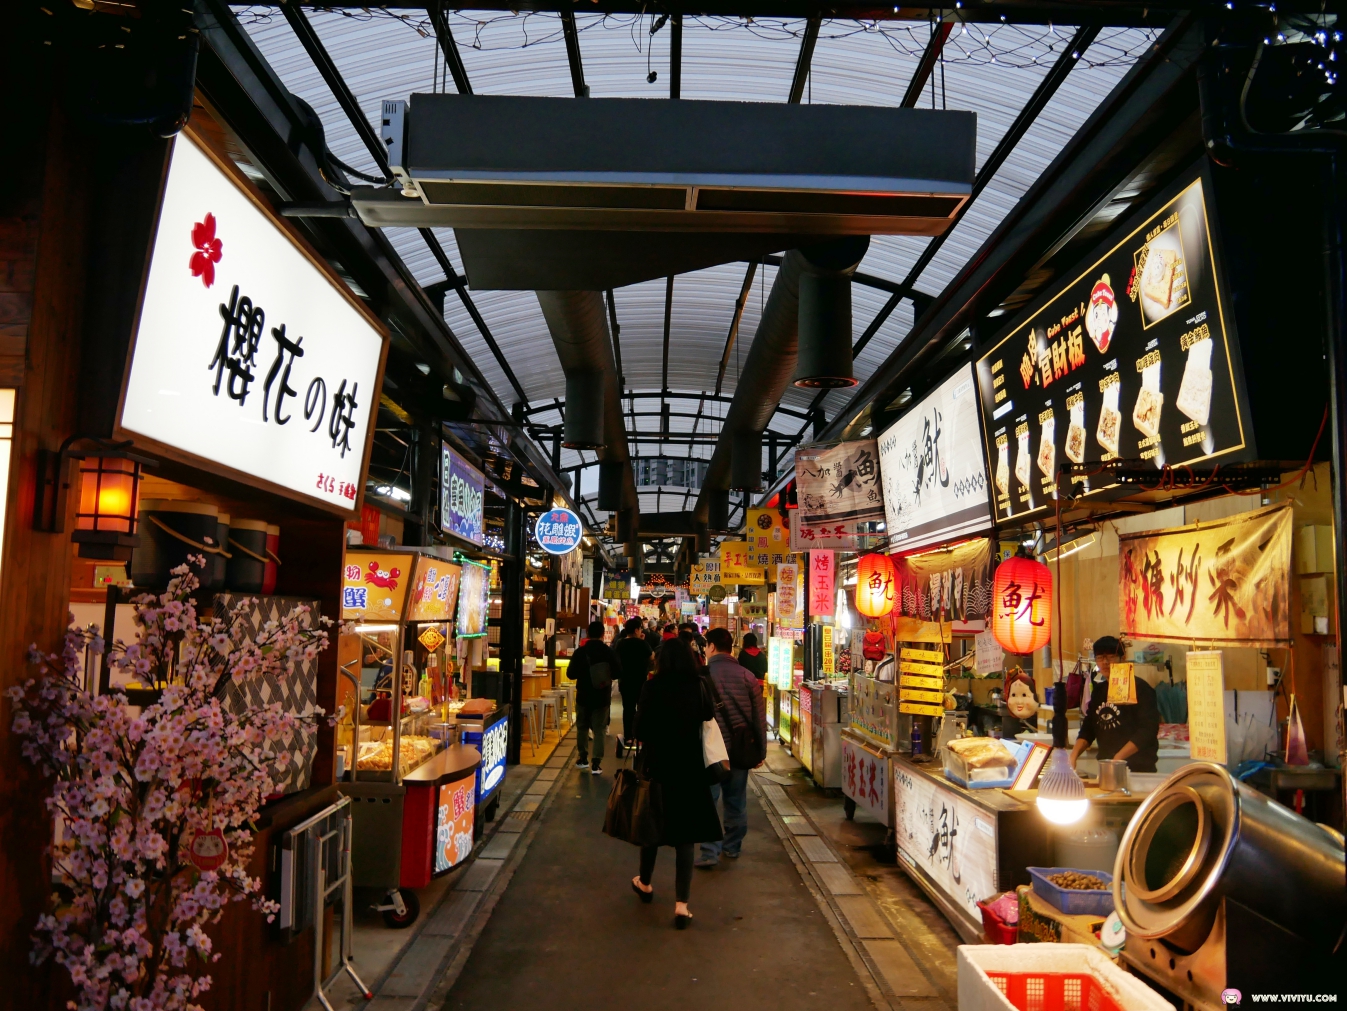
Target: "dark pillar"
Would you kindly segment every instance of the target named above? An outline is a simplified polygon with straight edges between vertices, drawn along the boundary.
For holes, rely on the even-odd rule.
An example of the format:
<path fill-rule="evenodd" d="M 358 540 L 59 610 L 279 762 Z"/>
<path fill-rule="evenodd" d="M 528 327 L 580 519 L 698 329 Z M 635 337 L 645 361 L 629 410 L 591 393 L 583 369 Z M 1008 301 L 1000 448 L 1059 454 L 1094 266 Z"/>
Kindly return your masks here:
<path fill-rule="evenodd" d="M 404 536 L 405 544 L 412 546 L 423 546 L 432 544 L 438 500 L 437 494 L 441 452 L 441 439 L 438 423 L 418 422 L 414 435 L 412 486 L 412 501 Z"/>
<path fill-rule="evenodd" d="M 519 763 L 521 747 L 521 724 L 517 714 L 519 700 L 522 694 L 522 674 L 523 640 L 526 618 L 524 603 L 526 560 L 524 526 L 525 512 L 514 499 L 507 499 L 504 528 L 506 554 L 511 557 L 502 564 L 502 596 L 500 658 L 502 705 L 508 702 L 512 706 L 508 762 Z"/>

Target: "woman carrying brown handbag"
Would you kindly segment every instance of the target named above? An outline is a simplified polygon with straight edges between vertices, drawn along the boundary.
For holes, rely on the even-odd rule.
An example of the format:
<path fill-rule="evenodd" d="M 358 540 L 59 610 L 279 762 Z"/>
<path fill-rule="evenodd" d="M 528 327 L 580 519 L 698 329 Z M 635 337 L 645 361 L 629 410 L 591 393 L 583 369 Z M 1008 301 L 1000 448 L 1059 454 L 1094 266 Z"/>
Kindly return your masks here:
<path fill-rule="evenodd" d="M 640 760 L 643 772 L 660 787 L 664 823 L 660 844 L 676 849 L 676 888 L 675 927 L 683 930 L 692 919 L 688 904 L 696 843 L 721 840 L 723 830 L 711 796 L 703 754 L 701 725 L 715 717 L 710 695 L 704 690 L 691 649 L 685 641 L 672 638 L 661 645 L 654 676 L 645 683 L 638 705 L 638 735 L 642 748 Z M 632 879 L 632 888 L 645 903 L 653 900 L 652 876 L 659 846 L 642 846 L 639 875 Z"/>

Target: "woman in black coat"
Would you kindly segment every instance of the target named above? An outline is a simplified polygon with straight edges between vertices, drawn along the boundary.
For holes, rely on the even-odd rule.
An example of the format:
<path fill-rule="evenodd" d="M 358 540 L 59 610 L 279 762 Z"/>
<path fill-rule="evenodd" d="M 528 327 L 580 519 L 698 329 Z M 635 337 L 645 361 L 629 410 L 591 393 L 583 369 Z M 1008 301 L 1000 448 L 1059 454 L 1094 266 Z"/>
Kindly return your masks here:
<path fill-rule="evenodd" d="M 703 722 L 715 718 L 710 695 L 703 685 L 690 646 L 679 638 L 664 642 L 658 654 L 656 673 L 645 683 L 638 705 L 638 737 L 642 744 L 641 761 L 644 772 L 661 788 L 664 818 L 662 845 L 674 846 L 676 857 L 676 892 L 675 925 L 682 930 L 692 918 L 688 905 L 696 843 L 722 839 L 722 827 L 711 795 L 703 758 L 701 735 Z M 654 887 L 650 884 L 659 846 L 641 847 L 639 876 L 632 880 L 632 887 L 645 903 L 651 901 Z"/>

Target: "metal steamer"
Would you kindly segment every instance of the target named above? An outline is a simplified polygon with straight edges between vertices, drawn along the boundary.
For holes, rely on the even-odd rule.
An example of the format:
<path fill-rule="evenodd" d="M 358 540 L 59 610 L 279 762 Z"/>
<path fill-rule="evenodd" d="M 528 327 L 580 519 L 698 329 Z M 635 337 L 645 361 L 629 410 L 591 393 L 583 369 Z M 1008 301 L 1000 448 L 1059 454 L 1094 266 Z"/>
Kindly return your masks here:
<path fill-rule="evenodd" d="M 1243 994 L 1281 991 L 1336 992 L 1343 976 L 1343 943 L 1347 920 L 1343 837 L 1302 817 L 1233 778 L 1223 766 L 1198 762 L 1175 773 L 1142 803 L 1125 832 L 1114 867 L 1114 903 L 1128 935 L 1123 957 L 1130 965 L 1196 1009 L 1223 1008 L 1222 991 L 1238 988 Z"/>

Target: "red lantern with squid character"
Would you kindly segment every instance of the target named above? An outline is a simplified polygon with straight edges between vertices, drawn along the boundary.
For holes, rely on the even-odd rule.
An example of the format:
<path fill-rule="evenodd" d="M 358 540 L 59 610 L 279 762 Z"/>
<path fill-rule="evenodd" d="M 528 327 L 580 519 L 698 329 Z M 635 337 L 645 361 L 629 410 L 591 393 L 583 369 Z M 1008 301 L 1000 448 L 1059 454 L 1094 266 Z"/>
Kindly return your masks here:
<path fill-rule="evenodd" d="M 870 553 L 858 560 L 857 581 L 855 595 L 856 609 L 866 617 L 877 618 L 890 614 L 898 605 L 897 573 L 892 560 L 886 554 Z"/>
<path fill-rule="evenodd" d="M 995 573 L 992 607 L 992 631 L 997 642 L 1010 653 L 1021 655 L 1029 654 L 1049 643 L 1052 629 L 1051 618 L 1053 599 L 1053 585 L 1051 572 L 1047 566 L 1030 558 L 1013 557 L 1001 563 Z"/>

